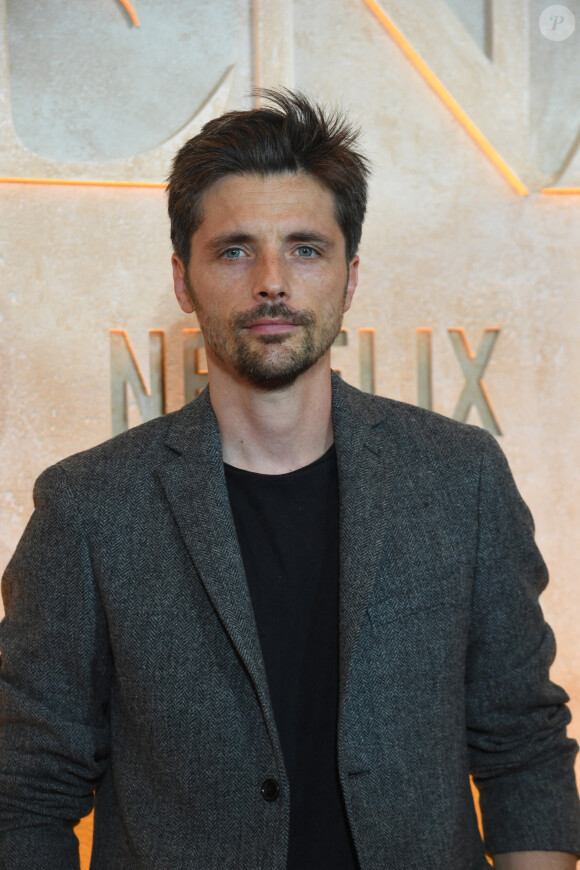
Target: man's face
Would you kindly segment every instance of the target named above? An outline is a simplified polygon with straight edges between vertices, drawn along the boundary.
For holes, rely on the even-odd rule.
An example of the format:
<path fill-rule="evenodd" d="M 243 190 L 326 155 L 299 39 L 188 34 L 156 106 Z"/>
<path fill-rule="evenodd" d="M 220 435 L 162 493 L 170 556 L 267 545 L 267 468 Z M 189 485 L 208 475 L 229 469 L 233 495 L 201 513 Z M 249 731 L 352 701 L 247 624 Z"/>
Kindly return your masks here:
<path fill-rule="evenodd" d="M 343 315 L 350 305 L 357 281 L 358 256 L 347 264 L 343 234 L 335 219 L 333 195 L 310 175 L 290 173 L 276 176 L 232 175 L 217 181 L 204 195 L 202 205 L 203 220 L 192 238 L 190 263 L 186 274 L 181 260 L 174 254 L 173 262 L 175 293 L 184 312 L 196 312 L 204 339 L 210 375 L 214 366 L 263 388 L 276 388 L 292 384 L 298 376 L 324 358 L 341 327 Z"/>

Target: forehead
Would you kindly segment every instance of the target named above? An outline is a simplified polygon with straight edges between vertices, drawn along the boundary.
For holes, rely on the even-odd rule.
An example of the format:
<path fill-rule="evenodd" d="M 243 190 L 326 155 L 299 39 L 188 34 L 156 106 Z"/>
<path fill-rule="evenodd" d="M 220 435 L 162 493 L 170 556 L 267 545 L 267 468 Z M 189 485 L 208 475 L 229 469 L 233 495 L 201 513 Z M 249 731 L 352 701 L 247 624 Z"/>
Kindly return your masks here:
<path fill-rule="evenodd" d="M 276 223 L 281 225 L 304 220 L 324 225 L 340 231 L 335 216 L 335 203 L 333 194 L 313 176 L 303 172 L 261 176 L 246 174 L 225 176 L 209 187 L 202 197 L 201 206 L 201 220 L 198 230 L 208 232 L 218 227 L 244 225 L 266 226 Z"/>

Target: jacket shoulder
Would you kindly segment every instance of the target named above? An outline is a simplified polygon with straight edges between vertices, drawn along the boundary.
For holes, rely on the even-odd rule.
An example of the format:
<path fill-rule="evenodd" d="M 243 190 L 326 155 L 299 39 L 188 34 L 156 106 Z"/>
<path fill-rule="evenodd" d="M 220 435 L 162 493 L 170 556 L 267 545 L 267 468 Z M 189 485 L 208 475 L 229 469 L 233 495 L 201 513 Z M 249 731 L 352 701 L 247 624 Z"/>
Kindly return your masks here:
<path fill-rule="evenodd" d="M 436 412 L 390 398 L 365 393 L 347 384 L 342 384 L 339 390 L 351 413 L 373 429 L 380 432 L 395 445 L 410 450 L 415 450 L 443 456 L 461 453 L 478 453 L 491 449 L 493 453 L 500 450 L 495 439 L 487 430 L 475 425 L 459 422 Z"/>
<path fill-rule="evenodd" d="M 151 474 L 152 469 L 161 463 L 164 445 L 169 431 L 174 421 L 186 413 L 186 409 L 182 408 L 134 427 L 95 446 L 66 457 L 43 471 L 38 478 L 35 485 L 35 501 L 38 492 L 53 490 L 59 486 L 58 481 L 74 490 L 87 491 L 96 486 L 114 487 L 121 486 L 123 481 L 135 480 L 143 476 Z"/>

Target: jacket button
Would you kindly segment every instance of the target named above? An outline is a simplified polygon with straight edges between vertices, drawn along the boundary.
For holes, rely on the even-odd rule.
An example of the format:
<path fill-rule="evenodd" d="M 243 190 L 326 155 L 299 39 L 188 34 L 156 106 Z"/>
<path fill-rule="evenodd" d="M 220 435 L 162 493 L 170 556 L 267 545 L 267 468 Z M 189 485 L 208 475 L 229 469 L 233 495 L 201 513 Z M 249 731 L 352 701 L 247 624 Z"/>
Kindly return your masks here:
<path fill-rule="evenodd" d="M 273 778 L 267 778 L 263 783 L 261 787 L 261 794 L 265 801 L 270 802 L 274 801 L 277 799 L 280 790 L 278 781 Z"/>

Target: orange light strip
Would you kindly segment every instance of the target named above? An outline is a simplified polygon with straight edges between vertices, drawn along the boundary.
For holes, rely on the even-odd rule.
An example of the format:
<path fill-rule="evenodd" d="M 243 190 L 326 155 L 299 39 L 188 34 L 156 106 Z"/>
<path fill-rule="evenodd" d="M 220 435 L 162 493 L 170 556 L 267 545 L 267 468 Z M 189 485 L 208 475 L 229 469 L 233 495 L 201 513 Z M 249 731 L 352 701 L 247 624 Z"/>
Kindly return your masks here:
<path fill-rule="evenodd" d="M 0 177 L 0 183 L 11 183 L 34 184 L 52 185 L 85 186 L 120 187 L 151 188 L 166 188 L 166 182 L 150 182 L 142 181 L 138 182 L 126 181 L 103 180 L 44 178 L 14 177 Z"/>
<path fill-rule="evenodd" d="M 564 187 L 562 188 L 544 188 L 539 192 L 543 194 L 560 195 L 580 195 L 580 188 L 569 187 L 569 188 Z"/>
<path fill-rule="evenodd" d="M 506 179 L 515 191 L 521 195 L 528 195 L 530 191 L 517 176 L 469 117 L 396 26 L 376 0 L 364 0 L 366 5 L 384 27 L 395 42 L 418 71 L 489 159 Z"/>
<path fill-rule="evenodd" d="M 130 1 L 131 0 L 119 0 L 127 12 L 132 22 L 136 27 L 140 27 L 140 23 L 137 15 Z"/>

